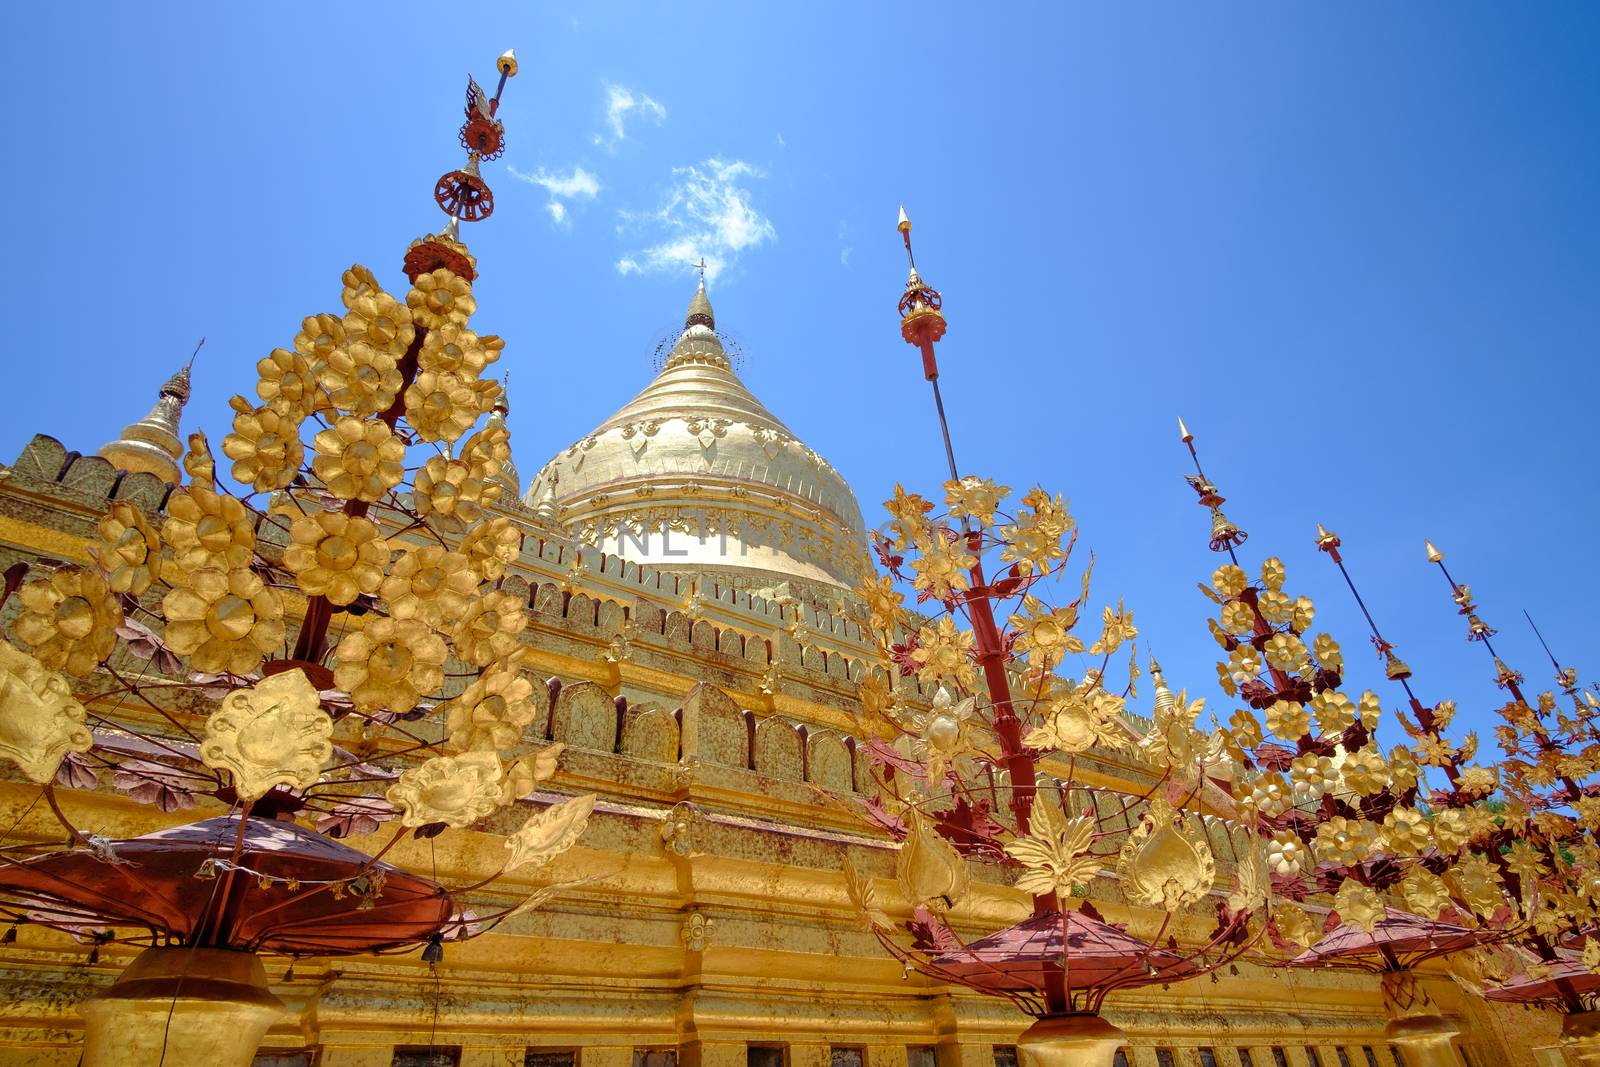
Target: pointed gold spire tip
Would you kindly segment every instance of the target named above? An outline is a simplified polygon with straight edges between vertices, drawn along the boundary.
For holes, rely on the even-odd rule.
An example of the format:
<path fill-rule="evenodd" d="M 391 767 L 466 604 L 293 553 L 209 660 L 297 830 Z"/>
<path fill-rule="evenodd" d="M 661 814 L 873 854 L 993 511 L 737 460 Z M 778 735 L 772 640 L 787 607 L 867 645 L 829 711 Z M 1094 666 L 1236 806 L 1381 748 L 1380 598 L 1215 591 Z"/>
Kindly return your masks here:
<path fill-rule="evenodd" d="M 1187 427 L 1181 415 L 1177 420 L 1181 440 L 1186 444 L 1192 442 L 1194 436 Z"/>
<path fill-rule="evenodd" d="M 496 66 L 499 72 L 506 77 L 514 77 L 518 72 L 518 64 L 514 49 L 508 49 L 498 58 Z"/>
<path fill-rule="evenodd" d="M 912 224 L 906 211 L 902 204 L 899 209 L 897 228 L 903 234 L 909 233 L 912 228 Z"/>
<path fill-rule="evenodd" d="M 1443 561 L 1443 555 L 1433 544 L 1430 540 L 1425 540 L 1425 548 L 1428 561 L 1437 564 Z"/>

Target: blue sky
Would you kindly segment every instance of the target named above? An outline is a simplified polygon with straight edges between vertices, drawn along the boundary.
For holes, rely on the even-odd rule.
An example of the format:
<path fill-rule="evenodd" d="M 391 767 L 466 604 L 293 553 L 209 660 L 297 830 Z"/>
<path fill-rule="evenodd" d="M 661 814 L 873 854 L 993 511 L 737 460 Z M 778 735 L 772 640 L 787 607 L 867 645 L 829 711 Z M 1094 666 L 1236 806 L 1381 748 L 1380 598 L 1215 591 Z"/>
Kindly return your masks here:
<path fill-rule="evenodd" d="M 1415 668 L 1423 697 L 1457 696 L 1464 720 L 1484 724 L 1499 696 L 1420 547 L 1431 536 L 1475 590 L 1509 660 L 1541 681 L 1550 672 L 1520 614 L 1530 608 L 1561 655 L 1597 678 L 1594 445 L 1600 327 L 1600 90 L 1593 76 L 1600 12 L 1583 4 L 1063 4 L 882 6 L 670 5 L 32 5 L 12 17 L 2 50 L 15 309 L 4 358 L 13 407 L 0 429 L 0 457 L 42 430 L 88 452 L 147 409 L 158 383 L 207 335 L 188 421 L 221 438 L 229 393 L 251 391 L 254 361 L 291 338 L 302 315 L 338 307 L 338 272 L 359 259 L 395 285 L 406 242 L 437 224 L 431 184 L 461 159 L 455 140 L 466 73 L 491 81 L 493 57 L 513 44 L 523 64 L 506 97 L 507 155 L 487 168 L 498 211 L 467 234 L 481 266 L 478 325 L 507 337 L 517 462 L 527 476 L 645 383 L 655 342 L 680 316 L 694 285 L 686 260 L 707 255 L 719 324 L 742 341 L 751 388 L 851 480 L 871 517 L 896 480 L 932 489 L 943 474 L 927 390 L 893 313 L 905 270 L 893 219 L 903 201 L 915 218 L 919 266 L 946 298 L 943 380 L 963 467 L 1021 488 L 1037 482 L 1069 494 L 1098 562 L 1096 600 L 1125 596 L 1175 684 L 1218 698 L 1198 581 L 1215 566 L 1173 421 L 1184 415 L 1248 542 L 1246 561 L 1276 552 L 1347 650 L 1353 686 L 1385 687 L 1338 574 L 1311 546 L 1316 521 L 1344 535 L 1348 561 L 1381 624 Z"/>

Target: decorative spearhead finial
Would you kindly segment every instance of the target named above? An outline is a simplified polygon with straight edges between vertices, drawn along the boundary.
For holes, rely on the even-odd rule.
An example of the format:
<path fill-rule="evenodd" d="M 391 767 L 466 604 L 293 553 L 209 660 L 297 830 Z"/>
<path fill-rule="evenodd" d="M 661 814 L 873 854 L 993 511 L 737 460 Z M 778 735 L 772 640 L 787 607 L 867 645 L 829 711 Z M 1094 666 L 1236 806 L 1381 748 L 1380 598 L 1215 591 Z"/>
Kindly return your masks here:
<path fill-rule="evenodd" d="M 1177 420 L 1181 441 L 1186 444 L 1192 443 L 1194 436 L 1185 423 L 1181 415 Z"/>
<path fill-rule="evenodd" d="M 498 59 L 496 65 L 503 77 L 514 77 L 518 72 L 518 65 L 514 49 L 507 49 Z"/>
<path fill-rule="evenodd" d="M 1337 534 L 1325 528 L 1322 524 L 1318 522 L 1316 544 L 1319 549 L 1326 551 L 1339 547 L 1342 542 Z"/>
<path fill-rule="evenodd" d="M 1442 562 L 1444 558 L 1442 553 L 1436 548 L 1430 540 L 1425 540 L 1425 549 L 1428 562 L 1437 564 Z"/>
<path fill-rule="evenodd" d="M 925 378 L 930 381 L 937 380 L 938 372 L 933 346 L 945 333 L 947 324 L 941 312 L 942 298 L 939 292 L 924 282 L 917 270 L 911 244 L 911 221 L 902 206 L 896 227 L 902 235 L 909 266 L 908 280 L 898 303 L 898 310 L 902 320 L 902 336 L 907 343 L 917 346 L 922 355 Z"/>
<path fill-rule="evenodd" d="M 899 209 L 897 228 L 902 234 L 908 235 L 912 228 L 912 223 L 903 205 Z"/>

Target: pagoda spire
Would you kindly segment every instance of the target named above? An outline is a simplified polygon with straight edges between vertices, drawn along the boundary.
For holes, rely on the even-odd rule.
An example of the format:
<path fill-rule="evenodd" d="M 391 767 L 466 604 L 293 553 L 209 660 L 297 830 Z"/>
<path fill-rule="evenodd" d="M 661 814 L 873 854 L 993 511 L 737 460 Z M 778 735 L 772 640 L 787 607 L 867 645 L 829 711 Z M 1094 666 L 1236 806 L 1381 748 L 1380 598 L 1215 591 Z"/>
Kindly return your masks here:
<path fill-rule="evenodd" d="M 685 328 L 701 325 L 715 330 L 715 320 L 713 310 L 707 295 L 704 272 L 706 264 L 703 258 L 696 266 L 700 273 L 697 290 L 692 298 L 686 315 Z"/>
<path fill-rule="evenodd" d="M 145 417 L 123 428 L 120 437 L 102 446 L 98 453 L 121 471 L 150 473 L 167 482 L 175 483 L 180 480 L 178 461 L 183 452 L 180 424 L 183 409 L 191 394 L 191 373 L 194 357 L 192 353 L 189 362 L 161 385 L 156 403 Z M 194 353 L 205 343 L 202 338 Z"/>
<path fill-rule="evenodd" d="M 505 430 L 510 433 L 505 419 L 509 412 L 509 371 L 502 378 L 501 389 L 485 425 L 486 430 Z M 494 479 L 501 484 L 508 495 L 504 500 L 515 501 L 521 496 L 520 477 L 512 459 L 508 456 L 502 463 Z"/>

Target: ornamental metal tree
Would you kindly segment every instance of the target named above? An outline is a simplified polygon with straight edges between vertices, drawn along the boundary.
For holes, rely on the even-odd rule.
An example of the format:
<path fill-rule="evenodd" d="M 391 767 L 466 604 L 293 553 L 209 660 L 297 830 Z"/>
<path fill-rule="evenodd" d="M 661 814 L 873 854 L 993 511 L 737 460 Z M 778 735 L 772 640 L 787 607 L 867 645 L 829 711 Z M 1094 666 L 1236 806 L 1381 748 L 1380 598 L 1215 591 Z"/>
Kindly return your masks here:
<path fill-rule="evenodd" d="M 86 1064 L 248 1063 L 264 1030 L 283 1007 L 267 989 L 260 957 L 422 950 L 424 961 L 438 962 L 443 940 L 474 935 L 548 898 L 560 885 L 542 887 L 513 906 L 474 915 L 465 897 L 488 882 L 456 887 L 383 861 L 399 841 L 472 826 L 523 802 L 554 773 L 561 745 L 523 736 L 540 706 L 520 668 L 527 588 L 500 585 L 521 537 L 506 517 L 488 518 L 510 434 L 491 414 L 501 388 L 484 375 L 503 343 L 470 330 L 476 265 L 456 229 L 492 212 L 492 196 L 477 167 L 504 147 L 497 102 L 517 63 L 507 51 L 492 99 L 470 80 L 462 136 L 469 162 L 439 179 L 435 195 L 451 224 L 412 243 L 403 260 L 410 291 L 397 300 L 361 265 L 343 273 L 343 313 L 308 316 L 290 348 L 274 350 L 258 364 L 257 403 L 235 396 L 233 429 L 221 445 L 242 496 L 221 485 L 204 436 L 191 436 L 186 484 L 172 489 L 161 517 L 118 501 L 100 522 L 91 564 L 9 571 L 3 597 L 21 602 L 0 650 L 0 754 L 31 780 L 70 838 L 0 846 L 0 913 L 12 922 L 54 927 L 97 945 L 115 941 L 145 948 L 113 988 L 87 1001 Z M 64 798 L 109 784 L 170 812 L 210 805 L 219 815 L 127 840 L 107 840 L 68 816 Z M 595 799 L 544 797 L 506 843 L 504 872 L 542 866 L 579 839 Z M 334 840 L 391 821 L 398 826 L 371 855 Z"/>
<path fill-rule="evenodd" d="M 1061 607 L 1048 604 L 1049 590 L 1069 567 L 1076 526 L 1061 497 L 1035 487 L 1011 505 L 1011 489 L 958 471 L 944 418 L 933 346 L 946 330 L 939 294 L 922 281 L 913 262 L 900 308 L 903 338 L 921 351 L 925 378 L 932 384 L 950 469 L 942 513 L 927 499 L 896 486 L 887 532 L 874 539 L 884 574 L 860 588 L 882 661 L 861 683 L 863 713 L 880 792 L 867 806 L 874 820 L 900 841 L 895 883 L 912 911 L 908 922 L 892 921 L 872 880 L 847 867 L 849 891 L 879 940 L 893 956 L 932 978 L 1008 999 L 1037 1020 L 1017 1045 L 1029 1064 L 1109 1065 L 1122 1035 L 1098 1014 L 1111 991 L 1202 975 L 1238 957 L 1257 941 L 1270 890 L 1261 841 L 1241 833 L 1233 839 L 1237 862 L 1218 862 L 1200 808 L 1204 802 L 1228 804 L 1207 770 L 1224 759 L 1221 735 L 1205 736 L 1194 725 L 1202 703 L 1171 694 L 1154 663 L 1155 727 L 1141 738 L 1121 716 L 1140 671 L 1129 647 L 1129 683 L 1115 690 L 1103 682 L 1111 657 L 1138 634 L 1129 611 L 1105 608 L 1099 637 L 1087 649 L 1098 661 L 1080 681 L 1056 674 L 1066 656 L 1087 651 L 1074 630 L 1089 594 L 1087 568 L 1075 598 Z M 1031 918 L 969 942 L 956 931 L 969 886 L 968 857 L 986 859 L 1015 872 L 1015 887 L 1032 897 Z M 1087 766 L 1117 751 L 1136 749 L 1150 777 L 1145 787 L 1112 788 Z M 1156 913 L 1145 938 L 1109 921 L 1094 901 Z M 900 678 L 938 687 L 929 705 L 903 690 Z M 919 616 L 908 612 L 902 587 L 914 588 Z M 902 211 L 900 226 L 910 258 L 910 223 Z"/>

